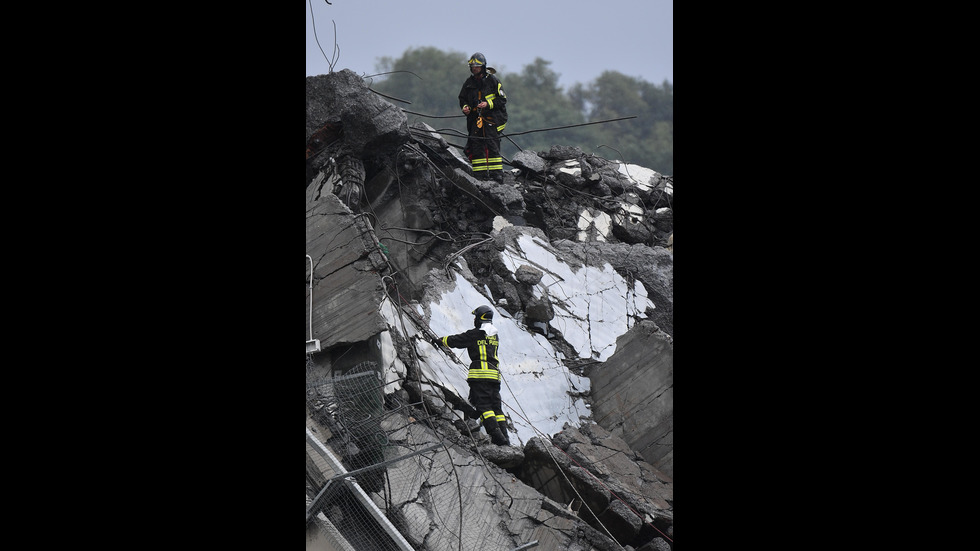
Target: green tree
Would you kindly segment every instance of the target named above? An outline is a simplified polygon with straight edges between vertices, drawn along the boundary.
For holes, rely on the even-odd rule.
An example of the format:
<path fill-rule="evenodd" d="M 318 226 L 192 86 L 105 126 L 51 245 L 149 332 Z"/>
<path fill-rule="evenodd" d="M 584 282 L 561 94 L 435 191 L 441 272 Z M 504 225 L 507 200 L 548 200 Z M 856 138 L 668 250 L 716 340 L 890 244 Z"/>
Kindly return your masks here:
<path fill-rule="evenodd" d="M 672 137 L 673 119 L 672 88 L 665 80 L 663 88 L 614 71 L 606 71 L 586 87 L 573 90 L 573 98 L 577 105 L 586 110 L 590 122 L 633 116 L 637 118 L 591 127 L 597 129 L 589 136 L 596 140 L 596 153 L 607 158 L 617 158 L 622 161 L 642 165 L 666 174 L 672 174 Z M 607 147 L 610 153 L 603 153 L 597 150 Z"/>
<path fill-rule="evenodd" d="M 389 57 L 381 58 L 376 68 L 381 73 L 391 73 L 374 78 L 370 88 L 376 91 L 411 103 L 388 100 L 405 110 L 410 122 L 420 120 L 439 130 L 449 129 L 458 136 L 462 134 L 464 143 L 466 133 L 465 118 L 460 111 L 457 98 L 462 85 L 469 73 L 466 54 L 456 51 L 444 52 L 431 46 L 406 50 L 402 57 L 396 60 Z"/>
<path fill-rule="evenodd" d="M 509 140 L 505 138 L 502 142 L 502 152 L 506 158 L 511 158 L 518 151 L 517 147 L 538 151 L 548 151 L 552 145 L 572 143 L 581 137 L 575 129 L 559 130 L 536 133 L 522 134 L 529 131 L 584 123 L 584 117 L 580 109 L 576 107 L 558 85 L 559 75 L 550 69 L 550 63 L 539 57 L 531 64 L 525 66 L 520 74 L 508 76 L 498 74 L 508 98 L 508 121 L 504 134 L 519 134 Z"/>

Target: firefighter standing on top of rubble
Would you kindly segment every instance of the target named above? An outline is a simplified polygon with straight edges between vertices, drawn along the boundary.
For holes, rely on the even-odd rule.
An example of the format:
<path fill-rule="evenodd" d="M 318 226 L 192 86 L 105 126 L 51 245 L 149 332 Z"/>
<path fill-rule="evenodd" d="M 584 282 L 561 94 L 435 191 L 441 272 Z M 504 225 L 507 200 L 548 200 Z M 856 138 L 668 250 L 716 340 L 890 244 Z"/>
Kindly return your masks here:
<path fill-rule="evenodd" d="M 503 172 L 503 160 L 501 156 L 499 132 L 503 130 L 507 122 L 506 97 L 499 80 L 494 76 L 495 70 L 487 65 L 485 56 L 478 52 L 472 55 L 468 61 L 471 75 L 464 83 L 458 97 L 460 107 L 467 116 L 468 139 L 464 152 L 470 160 L 473 173 L 479 178 L 502 182 Z"/>

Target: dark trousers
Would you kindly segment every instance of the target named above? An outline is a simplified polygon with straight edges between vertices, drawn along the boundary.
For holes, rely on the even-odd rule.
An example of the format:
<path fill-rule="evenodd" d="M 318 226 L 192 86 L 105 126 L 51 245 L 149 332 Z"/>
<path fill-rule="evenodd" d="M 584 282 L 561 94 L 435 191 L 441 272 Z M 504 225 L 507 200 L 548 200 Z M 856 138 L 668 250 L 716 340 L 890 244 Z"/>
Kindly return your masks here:
<path fill-rule="evenodd" d="M 489 434 L 496 428 L 500 428 L 502 432 L 506 432 L 506 418 L 502 409 L 500 391 L 500 383 L 496 381 L 468 380 L 470 388 L 469 401 L 475 408 Z"/>
<path fill-rule="evenodd" d="M 494 177 L 496 175 L 502 175 L 503 167 L 503 161 L 500 151 L 500 137 L 495 125 L 490 120 L 484 120 L 482 128 L 477 127 L 475 123 L 468 125 L 469 133 L 465 152 L 471 163 L 471 167 L 474 175 Z"/>

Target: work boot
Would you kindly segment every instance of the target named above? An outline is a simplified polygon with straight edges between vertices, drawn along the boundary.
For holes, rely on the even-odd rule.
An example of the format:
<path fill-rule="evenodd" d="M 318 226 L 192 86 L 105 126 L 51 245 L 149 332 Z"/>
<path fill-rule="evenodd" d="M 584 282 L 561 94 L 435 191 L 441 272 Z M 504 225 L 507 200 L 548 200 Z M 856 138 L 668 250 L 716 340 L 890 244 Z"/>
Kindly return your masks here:
<path fill-rule="evenodd" d="M 507 441 L 498 424 L 494 416 L 483 418 L 483 424 L 485 429 L 493 444 L 498 445 L 506 445 Z"/>
<path fill-rule="evenodd" d="M 489 433 L 491 438 L 491 442 L 496 445 L 503 446 L 509 446 L 509 442 L 505 434 L 501 432 L 501 431 L 498 427 Z"/>

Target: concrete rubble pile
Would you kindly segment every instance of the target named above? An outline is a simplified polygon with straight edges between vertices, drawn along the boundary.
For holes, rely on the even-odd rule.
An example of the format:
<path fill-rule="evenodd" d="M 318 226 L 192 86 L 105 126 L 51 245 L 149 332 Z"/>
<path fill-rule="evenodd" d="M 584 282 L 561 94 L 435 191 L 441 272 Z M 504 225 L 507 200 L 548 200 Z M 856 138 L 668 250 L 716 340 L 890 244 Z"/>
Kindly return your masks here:
<path fill-rule="evenodd" d="M 456 532 L 425 508 L 426 500 L 456 500 L 453 483 L 441 485 L 434 479 L 392 489 L 387 507 L 391 523 L 412 549 L 455 549 L 461 537 L 480 538 L 483 550 L 516 548 L 519 544 L 537 540 L 537 550 L 658 550 L 672 547 L 672 176 L 586 154 L 576 147 L 555 146 L 546 152 L 521 151 L 509 160 L 503 183 L 475 179 L 457 149 L 425 122 L 409 123 L 402 111 L 371 91 L 357 74 L 347 70 L 307 78 L 307 281 L 312 289 L 307 321 L 318 339 L 320 351 L 307 357 L 308 380 L 352 373 L 355 366 L 405 363 L 409 376 L 386 390 L 385 404 L 398 404 L 381 424 L 393 446 L 409 433 L 417 445 L 446 445 L 448 455 L 434 455 L 464 481 L 493 479 L 484 492 L 469 493 L 468 514 L 497 519 Z M 557 434 L 533 437 L 522 446 L 490 446 L 464 397 L 450 388 L 416 382 L 418 354 L 402 331 L 379 314 L 396 281 L 399 298 L 417 303 L 428 301 L 433 275 L 461 271 L 487 289 L 499 306 L 566 353 L 568 368 L 593 380 L 589 399 L 593 415 L 578 426 L 567 425 Z M 574 361 L 573 347 L 552 324 L 554 306 L 531 290 L 541 279 L 541 270 L 528 264 L 512 271 L 498 258 L 505 245 L 528 234 L 537 236 L 571 265 L 605 263 L 642 284 L 656 307 L 617 340 L 616 353 L 602 362 Z M 308 431 L 328 449 L 339 437 L 330 409 L 308 399 Z M 454 234 L 489 236 L 466 247 L 444 237 Z M 389 479 L 401 469 L 411 468 L 411 461 L 387 466 Z M 308 449 L 308 470 L 323 462 Z M 330 522 L 328 510 L 318 515 L 321 528 Z M 308 473 L 308 477 L 323 481 L 330 473 Z"/>

